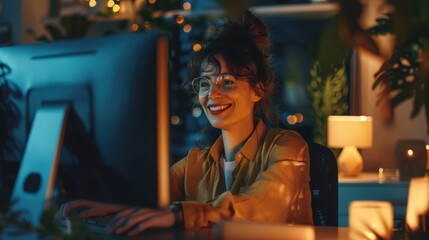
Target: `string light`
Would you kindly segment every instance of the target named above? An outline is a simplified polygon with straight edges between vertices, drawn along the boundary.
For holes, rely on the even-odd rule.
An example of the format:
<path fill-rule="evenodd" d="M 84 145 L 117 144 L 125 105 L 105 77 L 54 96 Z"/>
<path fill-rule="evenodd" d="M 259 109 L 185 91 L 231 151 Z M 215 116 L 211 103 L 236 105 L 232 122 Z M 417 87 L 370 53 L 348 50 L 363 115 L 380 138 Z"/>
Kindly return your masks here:
<path fill-rule="evenodd" d="M 188 33 L 192 30 L 192 26 L 190 24 L 186 24 L 185 26 L 184 24 L 183 31 L 187 33 Z"/>
<path fill-rule="evenodd" d="M 107 6 L 110 8 L 112 8 L 115 4 L 114 0 L 110 0 L 107 2 Z"/>
<path fill-rule="evenodd" d="M 296 116 L 294 115 L 289 115 L 287 118 L 287 122 L 291 125 L 292 125 L 296 124 L 298 120 Z"/>
<path fill-rule="evenodd" d="M 147 21 L 144 22 L 144 27 L 146 30 L 150 30 L 150 23 Z"/>
<path fill-rule="evenodd" d="M 181 122 L 181 118 L 179 116 L 175 115 L 174 115 L 172 116 L 171 117 L 171 124 L 175 125 L 179 125 Z"/>
<path fill-rule="evenodd" d="M 116 4 L 112 7 L 112 11 L 115 12 L 115 13 L 120 11 L 120 6 L 117 4 Z"/>
<path fill-rule="evenodd" d="M 148 0 L 149 4 L 155 4 L 156 2 L 156 0 L 149 0 L 149 2 Z"/>
<path fill-rule="evenodd" d="M 201 108 L 197 107 L 195 107 L 194 109 L 193 107 L 192 114 L 195 118 L 196 118 L 200 117 L 202 113 L 202 112 Z"/>
<path fill-rule="evenodd" d="M 414 153 L 415 152 L 411 149 L 408 149 L 407 152 L 408 157 L 413 157 Z"/>
<path fill-rule="evenodd" d="M 135 23 L 133 23 L 131 27 L 131 30 L 134 32 L 138 31 L 139 27 L 139 25 Z"/>
<path fill-rule="evenodd" d="M 176 18 L 176 23 L 178 24 L 182 24 L 184 21 L 184 17 L 180 15 L 179 14 Z"/>
<path fill-rule="evenodd" d="M 191 4 L 188 2 L 184 2 L 183 5 L 183 9 L 187 11 L 191 10 Z"/>
<path fill-rule="evenodd" d="M 300 113 L 296 113 L 295 115 L 297 118 L 297 123 L 299 123 L 303 122 L 304 118 L 303 114 Z"/>
<path fill-rule="evenodd" d="M 202 45 L 198 43 L 195 43 L 193 46 L 193 51 L 196 52 L 200 51 L 202 49 Z"/>
<path fill-rule="evenodd" d="M 97 2 L 94 0 L 90 0 L 88 3 L 89 7 L 93 8 L 94 7 L 96 6 Z"/>

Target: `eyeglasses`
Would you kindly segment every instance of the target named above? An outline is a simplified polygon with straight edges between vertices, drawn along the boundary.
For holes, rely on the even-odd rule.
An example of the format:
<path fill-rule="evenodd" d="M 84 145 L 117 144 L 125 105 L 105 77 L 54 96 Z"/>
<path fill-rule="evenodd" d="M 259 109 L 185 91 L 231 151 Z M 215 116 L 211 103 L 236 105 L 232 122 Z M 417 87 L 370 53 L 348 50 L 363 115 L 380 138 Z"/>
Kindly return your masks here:
<path fill-rule="evenodd" d="M 235 88 L 236 82 L 240 79 L 237 79 L 234 75 L 227 73 L 223 73 L 225 74 L 220 74 L 216 76 L 211 76 L 215 79 L 214 80 L 208 77 L 210 76 L 201 76 L 194 79 L 193 79 L 192 83 L 192 87 L 194 91 L 197 95 L 202 96 L 208 95 L 210 91 L 212 84 L 216 84 L 221 90 L 225 92 L 229 92 L 233 90 Z"/>

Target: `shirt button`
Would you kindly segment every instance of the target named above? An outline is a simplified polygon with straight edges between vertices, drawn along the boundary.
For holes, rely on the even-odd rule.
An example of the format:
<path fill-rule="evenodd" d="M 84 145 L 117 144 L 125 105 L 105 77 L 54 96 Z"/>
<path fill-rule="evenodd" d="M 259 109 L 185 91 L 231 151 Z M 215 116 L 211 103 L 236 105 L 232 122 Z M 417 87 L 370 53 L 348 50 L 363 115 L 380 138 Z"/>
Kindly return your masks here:
<path fill-rule="evenodd" d="M 240 153 L 236 155 L 238 156 L 236 157 L 241 158 L 242 156 L 242 154 Z"/>

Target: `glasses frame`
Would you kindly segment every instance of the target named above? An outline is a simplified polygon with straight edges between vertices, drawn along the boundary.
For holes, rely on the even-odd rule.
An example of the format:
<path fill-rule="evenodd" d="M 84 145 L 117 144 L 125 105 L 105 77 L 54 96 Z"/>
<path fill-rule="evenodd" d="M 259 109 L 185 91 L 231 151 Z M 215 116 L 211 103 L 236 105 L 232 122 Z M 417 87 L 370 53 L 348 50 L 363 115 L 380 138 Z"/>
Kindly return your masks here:
<path fill-rule="evenodd" d="M 236 75 L 229 73 L 223 73 L 221 74 L 215 75 L 201 76 L 194 78 L 191 83 L 193 91 L 199 96 L 207 96 L 211 90 L 211 88 L 213 84 L 218 85 L 219 88 L 224 92 L 229 92 L 233 90 L 235 86 L 237 81 L 242 81 L 253 82 L 253 80 L 247 80 L 244 78 L 249 78 L 249 76 L 243 76 L 237 77 Z M 196 82 L 201 79 L 206 79 L 210 84 L 209 88 L 208 90 L 203 92 L 199 91 L 198 87 L 196 87 L 197 83 Z M 225 79 L 229 80 L 234 81 L 233 86 L 231 89 L 225 89 L 221 86 L 219 86 L 221 80 L 225 80 Z M 232 76 L 232 80 L 231 78 L 221 78 L 225 76 Z M 215 79 L 212 78 L 215 77 Z"/>

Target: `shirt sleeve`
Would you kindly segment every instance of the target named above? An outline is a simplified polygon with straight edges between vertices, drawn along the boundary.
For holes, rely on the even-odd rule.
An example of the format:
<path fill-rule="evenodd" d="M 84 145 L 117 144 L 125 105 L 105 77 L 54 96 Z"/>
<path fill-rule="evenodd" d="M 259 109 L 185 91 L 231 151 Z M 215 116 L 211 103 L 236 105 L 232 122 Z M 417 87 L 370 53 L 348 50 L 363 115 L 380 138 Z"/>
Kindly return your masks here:
<path fill-rule="evenodd" d="M 170 185 L 171 199 L 173 202 L 176 201 L 182 201 L 185 199 L 184 186 L 186 167 L 187 161 L 187 157 L 185 157 L 174 164 L 170 169 Z"/>
<path fill-rule="evenodd" d="M 311 208 L 311 194 L 309 186 L 309 158 L 308 147 L 304 140 L 296 133 L 289 131 L 285 131 L 277 138 L 268 152 L 268 162 L 266 170 L 261 172 L 257 177 L 255 182 L 249 186 L 242 187 L 237 195 L 230 192 L 225 192 L 214 199 L 205 203 L 184 201 L 182 204 L 185 228 L 209 227 L 221 220 L 227 219 L 232 220 L 243 220 L 286 223 L 295 224 L 313 224 Z"/>

